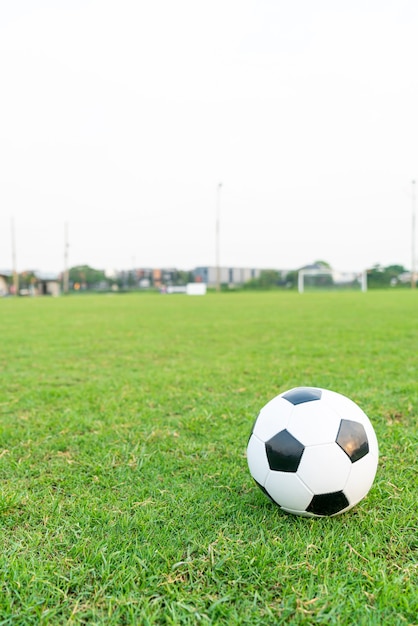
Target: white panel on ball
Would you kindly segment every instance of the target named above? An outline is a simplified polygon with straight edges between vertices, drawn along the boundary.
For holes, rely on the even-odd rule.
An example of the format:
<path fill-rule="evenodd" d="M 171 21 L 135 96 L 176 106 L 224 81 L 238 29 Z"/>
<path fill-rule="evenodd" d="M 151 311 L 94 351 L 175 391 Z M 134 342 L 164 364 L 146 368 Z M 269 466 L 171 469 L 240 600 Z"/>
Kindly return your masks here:
<path fill-rule="evenodd" d="M 336 438 L 341 420 L 338 413 L 321 401 L 315 401 L 313 402 L 303 403 L 295 407 L 288 427 L 290 433 L 306 446 L 311 445 L 315 445 L 334 442 Z"/>
<path fill-rule="evenodd" d="M 276 472 L 270 470 L 265 483 L 265 487 L 272 498 L 284 509 L 306 508 L 312 500 L 313 494 L 301 480 L 296 473 Z"/>
<path fill-rule="evenodd" d="M 281 431 L 286 428 L 293 410 L 294 406 L 280 397 L 276 396 L 264 406 L 261 410 L 254 427 L 254 434 L 262 440 L 267 441 Z"/>
<path fill-rule="evenodd" d="M 341 418 L 356 420 L 363 423 L 364 416 L 368 420 L 367 416 L 363 411 L 354 401 L 343 395 L 329 390 L 323 390 L 323 394 L 322 397 L 324 402 L 328 406 L 332 408 L 339 414 Z"/>
<path fill-rule="evenodd" d="M 247 461 L 252 476 L 259 484 L 264 485 L 267 475 L 270 470 L 265 450 L 265 444 L 256 436 L 252 434 L 248 443 L 247 450 Z"/>
<path fill-rule="evenodd" d="M 370 453 L 359 460 L 352 464 L 350 475 L 344 489 L 344 491 L 351 505 L 357 504 L 369 491 L 373 483 L 375 476 L 378 462 L 376 457 Z"/>
<path fill-rule="evenodd" d="M 343 450 L 342 450 L 334 443 L 305 448 L 300 465 L 298 469 L 298 474 L 301 479 L 314 494 L 329 493 L 342 490 L 348 479 L 352 464 L 350 460 Z"/>

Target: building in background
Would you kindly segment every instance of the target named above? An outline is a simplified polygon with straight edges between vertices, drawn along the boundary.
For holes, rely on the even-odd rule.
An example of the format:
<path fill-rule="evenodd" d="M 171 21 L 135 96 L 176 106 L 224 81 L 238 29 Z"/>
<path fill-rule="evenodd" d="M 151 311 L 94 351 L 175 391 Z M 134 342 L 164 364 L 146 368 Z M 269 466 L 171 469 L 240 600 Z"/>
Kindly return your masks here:
<path fill-rule="evenodd" d="M 35 295 L 43 295 L 60 296 L 60 280 L 58 275 L 51 273 L 47 273 L 35 271 L 34 274 L 35 280 L 34 284 L 35 290 Z"/>
<path fill-rule="evenodd" d="M 4 296 L 9 295 L 10 291 L 9 284 L 11 280 L 12 276 L 12 272 L 7 270 L 0 270 L 0 297 Z"/>
<path fill-rule="evenodd" d="M 253 268 L 231 267 L 223 267 L 217 268 L 216 266 L 203 266 L 201 267 L 196 267 L 192 272 L 195 282 L 202 282 L 206 283 L 208 287 L 212 288 L 217 286 L 218 276 L 218 270 L 219 268 L 219 284 L 231 287 L 238 287 L 251 280 L 259 277 L 262 270 Z"/>

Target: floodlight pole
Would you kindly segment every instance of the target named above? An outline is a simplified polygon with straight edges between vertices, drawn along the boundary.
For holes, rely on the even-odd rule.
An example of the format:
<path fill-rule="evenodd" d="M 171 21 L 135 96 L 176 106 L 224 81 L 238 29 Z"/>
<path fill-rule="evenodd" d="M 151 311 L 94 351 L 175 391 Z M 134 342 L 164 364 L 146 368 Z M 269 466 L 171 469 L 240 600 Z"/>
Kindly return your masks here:
<path fill-rule="evenodd" d="M 68 263 L 69 251 L 68 228 L 68 224 L 66 221 L 64 229 L 64 262 L 63 285 L 63 292 L 68 295 L 69 289 L 69 272 Z"/>
<path fill-rule="evenodd" d="M 17 296 L 19 295 L 19 278 L 17 270 L 16 249 L 16 244 L 15 229 L 14 220 L 15 219 L 11 218 L 11 234 L 12 256 L 12 271 L 13 277 L 14 295 Z"/>
<path fill-rule="evenodd" d="M 411 288 L 416 288 L 417 275 L 416 270 L 416 207 L 415 184 L 416 180 L 412 180 L 412 212 L 411 245 Z"/>
<path fill-rule="evenodd" d="M 217 187 L 216 217 L 216 289 L 219 293 L 221 284 L 220 275 L 220 213 L 221 195 L 222 183 L 219 183 Z"/>

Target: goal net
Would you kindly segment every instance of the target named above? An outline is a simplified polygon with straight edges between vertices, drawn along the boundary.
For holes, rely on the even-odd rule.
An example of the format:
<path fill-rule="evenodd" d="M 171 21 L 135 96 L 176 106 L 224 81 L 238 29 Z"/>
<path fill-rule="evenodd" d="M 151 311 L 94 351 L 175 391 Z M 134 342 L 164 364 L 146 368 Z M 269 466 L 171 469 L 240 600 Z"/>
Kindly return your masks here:
<path fill-rule="evenodd" d="M 298 290 L 300 294 L 306 291 L 328 290 L 339 291 L 350 290 L 367 291 L 367 274 L 366 270 L 361 272 L 347 271 L 339 271 L 331 269 L 301 269 L 298 273 Z"/>

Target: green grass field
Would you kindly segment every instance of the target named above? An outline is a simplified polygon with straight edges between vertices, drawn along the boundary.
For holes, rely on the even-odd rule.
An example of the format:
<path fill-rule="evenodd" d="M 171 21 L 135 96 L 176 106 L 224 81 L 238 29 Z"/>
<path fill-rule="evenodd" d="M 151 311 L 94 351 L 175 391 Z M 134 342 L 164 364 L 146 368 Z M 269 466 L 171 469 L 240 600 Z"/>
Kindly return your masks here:
<path fill-rule="evenodd" d="M 344 624 L 418 624 L 417 525 L 418 293 L 406 291 L 332 294 L 261 293 L 211 294 L 202 298 L 150 295 L 126 295 L 0 300 L 0 381 L 0 510 L 1 518 L 0 625 L 11 624 L 163 624 Z M 351 397 L 368 413 L 377 433 L 381 452 L 377 476 L 369 495 L 350 512 L 333 518 L 307 519 L 284 514 L 264 496 L 249 476 L 245 455 L 248 436 L 259 409 L 276 394 L 299 385 L 327 387 Z"/>

